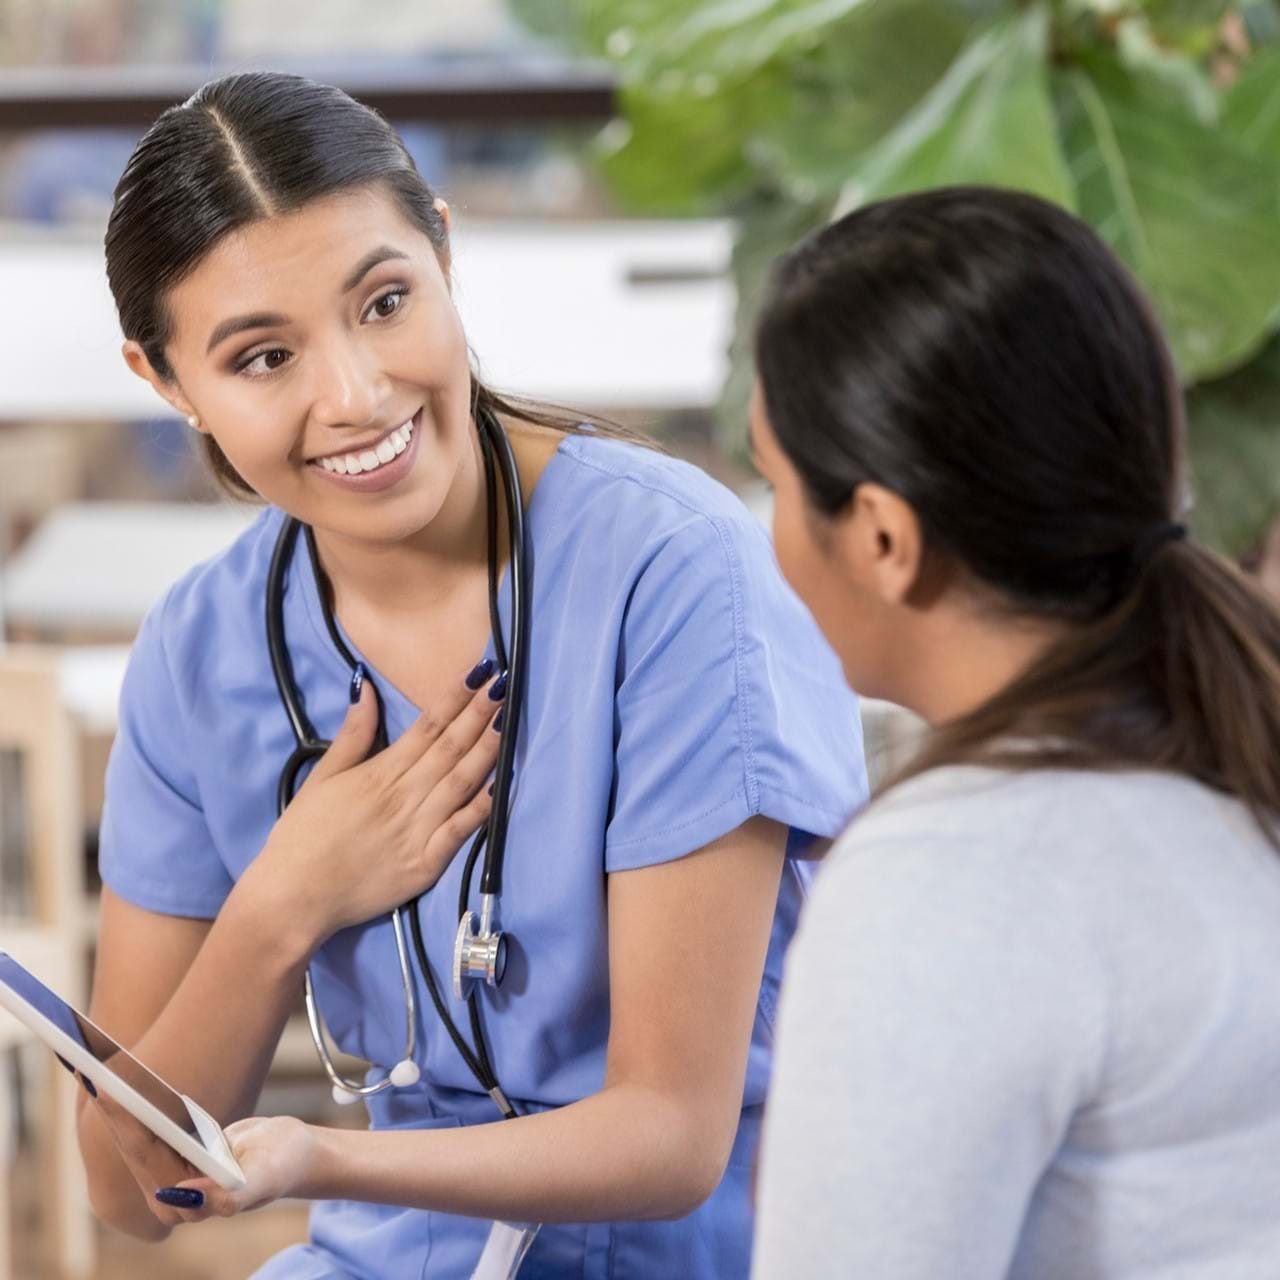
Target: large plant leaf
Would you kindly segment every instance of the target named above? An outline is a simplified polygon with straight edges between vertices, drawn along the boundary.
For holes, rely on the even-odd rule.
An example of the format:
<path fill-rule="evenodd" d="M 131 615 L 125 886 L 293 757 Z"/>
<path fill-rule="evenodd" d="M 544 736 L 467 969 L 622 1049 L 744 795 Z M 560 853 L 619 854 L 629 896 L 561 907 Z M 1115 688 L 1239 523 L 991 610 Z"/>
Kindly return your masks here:
<path fill-rule="evenodd" d="M 1238 555 L 1256 546 L 1280 511 L 1280 335 L 1276 335 L 1254 360 L 1231 376 L 1199 385 L 1187 397 L 1194 502 L 1192 521 L 1200 537 L 1229 555 Z"/>
<path fill-rule="evenodd" d="M 1258 51 L 1250 60 L 1241 75 L 1225 95 L 1222 112 L 1222 126 L 1225 132 L 1251 153 L 1270 161 L 1280 182 L 1280 43 Z"/>
<path fill-rule="evenodd" d="M 862 154 L 882 141 L 947 72 L 975 27 L 973 16 L 942 0 L 874 0 L 850 13 L 846 20 L 829 28 L 821 44 L 788 61 L 787 93 L 778 110 L 762 120 L 751 142 L 756 161 L 803 191 L 839 192 Z M 901 57 L 904 47 L 912 50 L 910 59 Z"/>
<path fill-rule="evenodd" d="M 625 118 L 623 143 L 601 153 L 601 167 L 619 200 L 630 209 L 681 214 L 710 212 L 721 213 L 751 195 L 763 178 L 747 143 L 764 121 L 783 112 L 789 91 L 781 74 L 761 74 L 704 96 L 636 83 L 625 84 L 620 95 Z M 602 135 L 607 142 L 613 127 Z"/>
<path fill-rule="evenodd" d="M 1059 75 L 1057 96 L 1063 142 L 1075 181 L 1080 213 L 1130 266 L 1150 293 L 1168 332 L 1184 382 L 1222 375 L 1245 362 L 1266 340 L 1270 317 L 1280 299 L 1280 252 L 1277 248 L 1280 202 L 1274 170 L 1219 132 L 1199 125 L 1161 96 L 1145 95 L 1139 78 L 1121 68 L 1112 55 L 1102 54 Z"/>
<path fill-rule="evenodd" d="M 1031 191 L 1070 208 L 1075 204 L 1071 179 L 1059 146 L 1046 71 L 1049 31 L 1048 12 L 1038 6 L 985 28 L 969 43 L 944 76 L 883 141 L 851 167 L 848 205 L 917 190 L 958 183 L 979 183 Z"/>
<path fill-rule="evenodd" d="M 1203 56 L 1209 54 L 1216 43 L 1219 26 L 1224 15 L 1234 8 L 1238 8 L 1238 0 L 1141 0 L 1141 8 L 1158 40 L 1166 46 L 1174 46 L 1193 55 Z"/>
<path fill-rule="evenodd" d="M 1214 86 L 1205 61 L 1183 50 L 1171 47 L 1157 39 L 1148 20 L 1140 15 L 1129 15 L 1119 21 L 1115 29 L 1115 46 L 1122 64 L 1129 70 L 1143 77 L 1152 95 L 1163 94 L 1169 103 L 1183 110 L 1200 123 L 1211 126 L 1217 123 L 1219 112 L 1219 95 Z"/>
<path fill-rule="evenodd" d="M 669 0 L 583 0 L 584 25 L 603 52 L 611 49 L 624 60 L 629 70 L 651 76 L 669 72 L 732 80 L 752 75 L 770 63 L 806 57 L 874 11 L 891 21 L 901 0 L 698 0 L 673 3 Z M 1006 8 L 1009 0 L 938 0 L 934 7 L 934 19 L 947 11 L 965 25 Z M 894 52 L 892 64 L 899 69 L 908 64 L 901 45 Z M 915 53 L 915 41 L 928 34 L 922 22 L 908 47 Z M 528 3 L 547 3 L 553 0 L 524 0 Z"/>
<path fill-rule="evenodd" d="M 640 40 L 630 28 L 614 47 L 626 48 L 623 104 L 627 122 L 626 142 L 604 156 L 605 171 L 620 199 L 637 207 L 684 212 L 730 207 L 759 190 L 789 192 L 804 203 L 842 187 L 852 163 L 896 124 L 948 68 L 974 23 L 954 0 L 841 0 L 842 21 L 830 22 L 834 3 L 812 4 L 779 18 L 788 5 L 757 4 L 761 12 L 753 40 L 704 24 L 698 46 L 706 56 L 705 64 L 660 60 L 651 46 L 643 56 L 630 42 Z M 689 38 L 685 25 L 656 23 L 647 35 L 662 49 Z M 809 21 L 808 36 L 817 28 L 819 14 L 824 18 L 824 40 L 802 39 L 796 34 L 798 16 Z M 692 9 L 722 18 L 722 5 Z M 709 45 L 712 33 L 723 34 L 724 48 Z M 902 60 L 900 50 L 912 46 L 913 58 Z"/>

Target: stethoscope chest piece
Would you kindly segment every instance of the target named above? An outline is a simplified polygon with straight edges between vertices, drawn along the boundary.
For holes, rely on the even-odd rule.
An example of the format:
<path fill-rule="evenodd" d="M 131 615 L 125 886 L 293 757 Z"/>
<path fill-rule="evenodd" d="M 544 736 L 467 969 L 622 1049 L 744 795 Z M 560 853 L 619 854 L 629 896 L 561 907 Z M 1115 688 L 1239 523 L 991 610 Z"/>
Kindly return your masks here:
<path fill-rule="evenodd" d="M 455 941 L 453 964 L 453 989 L 456 999 L 467 1000 L 477 981 L 494 988 L 501 983 L 505 971 L 507 954 L 507 941 L 503 932 L 492 930 L 492 895 L 482 894 L 481 899 L 481 914 L 477 925 L 476 913 L 468 910 L 461 918 Z"/>

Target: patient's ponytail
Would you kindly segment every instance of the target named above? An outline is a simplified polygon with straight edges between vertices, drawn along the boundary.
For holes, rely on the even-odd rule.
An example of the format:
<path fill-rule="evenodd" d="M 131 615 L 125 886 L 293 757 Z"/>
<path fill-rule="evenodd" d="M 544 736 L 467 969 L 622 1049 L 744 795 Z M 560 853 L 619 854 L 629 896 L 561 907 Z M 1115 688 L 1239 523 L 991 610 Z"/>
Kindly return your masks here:
<path fill-rule="evenodd" d="M 757 332 L 757 364 L 773 434 L 802 478 L 815 520 L 839 512 L 862 481 L 879 483 L 909 501 L 923 527 L 927 556 L 952 563 L 975 581 L 975 600 L 1010 615 L 1061 620 L 1061 636 L 1029 670 L 974 712 L 935 729 L 898 780 L 940 765 L 972 761 L 1011 767 L 1153 768 L 1183 773 L 1242 800 L 1266 828 L 1280 812 L 1280 613 L 1237 567 L 1185 536 L 1184 410 L 1167 345 L 1138 286 L 1099 239 L 1078 218 L 1031 196 L 979 188 L 954 188 L 868 205 L 810 237 L 777 266 Z"/>

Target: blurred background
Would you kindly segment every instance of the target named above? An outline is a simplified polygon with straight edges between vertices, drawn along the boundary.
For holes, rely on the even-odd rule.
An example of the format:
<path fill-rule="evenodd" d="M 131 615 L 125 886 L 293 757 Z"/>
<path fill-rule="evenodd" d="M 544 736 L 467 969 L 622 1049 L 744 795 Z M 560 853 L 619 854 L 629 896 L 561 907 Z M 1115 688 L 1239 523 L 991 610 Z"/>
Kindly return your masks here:
<path fill-rule="evenodd" d="M 1143 282 L 1171 338 L 1187 393 L 1192 461 L 1189 518 L 1199 535 L 1276 585 L 1280 572 L 1280 0 L 466 0 L 0 0 L 0 802 L 0 944 L 74 1000 L 86 997 L 95 940 L 96 840 L 103 770 L 127 648 L 146 609 L 176 575 L 223 547 L 254 514 L 215 495 L 180 420 L 125 370 L 101 259 L 113 186 L 146 124 L 216 74 L 259 66 L 300 72 L 340 85 L 394 121 L 423 172 L 454 209 L 456 294 L 472 346 L 492 385 L 641 425 L 733 487 L 767 521 L 768 501 L 744 457 L 749 331 L 767 263 L 808 230 L 870 198 L 960 181 L 1026 188 L 1075 210 L 1099 231 Z M 240 1277 L 306 1230 L 304 1206 L 289 1203 L 144 1247 L 95 1226 L 88 1212 L 72 1129 L 72 1082 L 0 1014 L 0 1277 Z M 333 1123 L 357 1123 L 333 1107 L 301 1023 L 286 1032 L 260 1108 Z M 863 713 L 875 775 L 909 750 L 917 726 L 895 708 L 870 704 Z"/>

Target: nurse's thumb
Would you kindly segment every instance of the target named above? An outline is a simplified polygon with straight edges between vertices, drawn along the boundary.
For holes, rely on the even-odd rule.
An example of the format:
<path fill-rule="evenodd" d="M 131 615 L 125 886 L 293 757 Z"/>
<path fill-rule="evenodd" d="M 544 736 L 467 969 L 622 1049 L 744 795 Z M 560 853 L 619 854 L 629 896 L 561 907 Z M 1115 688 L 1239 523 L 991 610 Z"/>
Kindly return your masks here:
<path fill-rule="evenodd" d="M 358 664 L 351 685 L 352 703 L 340 728 L 327 751 L 312 770 L 311 777 L 322 779 L 356 766 L 367 758 L 374 742 L 378 723 L 378 701 L 375 691 L 365 675 L 363 664 Z"/>

